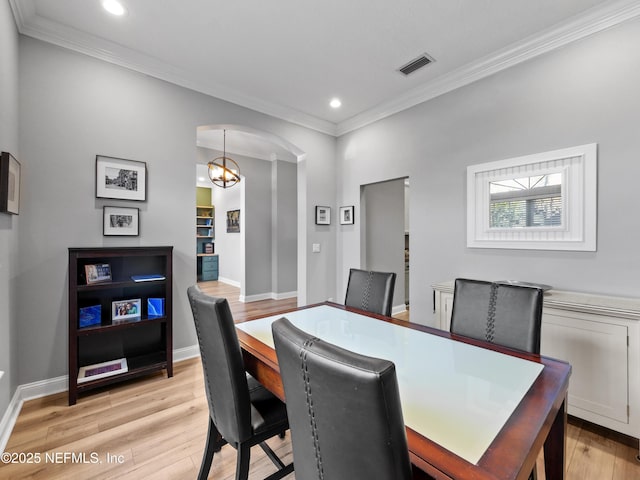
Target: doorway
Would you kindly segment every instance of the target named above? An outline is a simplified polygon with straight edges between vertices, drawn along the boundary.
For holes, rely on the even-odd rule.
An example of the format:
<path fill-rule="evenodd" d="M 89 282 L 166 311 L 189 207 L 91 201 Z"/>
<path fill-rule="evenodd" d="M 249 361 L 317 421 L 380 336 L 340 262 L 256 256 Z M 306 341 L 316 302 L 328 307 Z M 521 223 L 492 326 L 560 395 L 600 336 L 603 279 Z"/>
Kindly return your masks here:
<path fill-rule="evenodd" d="M 409 200 L 409 186 L 407 177 L 361 186 L 361 207 L 363 220 L 361 224 L 361 264 L 365 269 L 396 273 L 396 280 L 393 304 L 393 313 L 397 314 L 407 309 L 409 304 L 409 226 L 408 222 Z"/>
<path fill-rule="evenodd" d="M 197 128 L 197 186 L 207 185 L 211 190 L 211 202 L 214 212 L 212 245 L 217 258 L 218 281 L 240 288 L 239 301 L 246 302 L 268 299 L 293 298 L 297 296 L 298 263 L 297 214 L 297 156 L 289 151 L 290 147 L 288 143 L 269 134 L 237 126 L 223 125 L 212 125 Z M 214 186 L 208 178 L 207 162 L 222 155 L 224 129 L 226 133 L 225 154 L 238 164 L 241 178 L 239 183 L 229 188 Z"/>

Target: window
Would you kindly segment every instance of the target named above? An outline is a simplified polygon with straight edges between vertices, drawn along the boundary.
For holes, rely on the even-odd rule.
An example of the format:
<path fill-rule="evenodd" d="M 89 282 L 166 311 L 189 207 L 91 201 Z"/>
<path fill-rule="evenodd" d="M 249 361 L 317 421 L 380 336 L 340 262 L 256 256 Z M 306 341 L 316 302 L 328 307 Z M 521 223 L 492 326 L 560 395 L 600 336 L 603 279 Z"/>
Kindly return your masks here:
<path fill-rule="evenodd" d="M 467 243 L 468 247 L 572 250 L 583 250 L 594 251 L 596 247 L 596 143 L 571 148 L 471 166 L 467 170 Z"/>
<path fill-rule="evenodd" d="M 489 182 L 490 204 L 490 228 L 558 227 L 562 225 L 562 175 L 558 173 L 547 174 Z"/>

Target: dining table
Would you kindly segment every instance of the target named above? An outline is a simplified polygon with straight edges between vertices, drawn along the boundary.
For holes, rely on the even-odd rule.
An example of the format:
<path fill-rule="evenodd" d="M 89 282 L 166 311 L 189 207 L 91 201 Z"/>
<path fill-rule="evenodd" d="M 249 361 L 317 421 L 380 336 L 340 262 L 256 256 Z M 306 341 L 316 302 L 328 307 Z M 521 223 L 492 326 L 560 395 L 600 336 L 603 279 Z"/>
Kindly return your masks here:
<path fill-rule="evenodd" d="M 547 480 L 564 480 L 567 417 L 566 402 L 571 366 L 565 362 L 457 335 L 413 322 L 404 321 L 329 302 L 325 302 L 238 322 L 236 328 L 246 370 L 277 397 L 286 402 L 271 330 L 272 322 L 284 316 L 297 327 L 323 340 L 363 355 L 387 359 L 395 364 L 410 457 L 414 471 L 437 479 L 524 480 L 529 477 L 540 451 L 544 451 L 545 476 Z"/>

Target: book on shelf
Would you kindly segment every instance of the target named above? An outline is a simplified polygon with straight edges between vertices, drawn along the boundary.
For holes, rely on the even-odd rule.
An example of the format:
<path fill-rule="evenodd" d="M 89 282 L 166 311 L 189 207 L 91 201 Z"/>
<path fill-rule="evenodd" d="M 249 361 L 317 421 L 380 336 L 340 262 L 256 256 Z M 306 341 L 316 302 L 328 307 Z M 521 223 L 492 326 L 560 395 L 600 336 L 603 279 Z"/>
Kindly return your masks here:
<path fill-rule="evenodd" d="M 148 274 L 146 275 L 132 275 L 131 278 L 134 282 L 144 282 L 151 281 L 164 280 L 166 276 L 159 274 Z"/>
<path fill-rule="evenodd" d="M 79 369 L 77 382 L 80 383 L 91 381 L 128 372 L 128 368 L 126 358 L 119 359 L 81 367 Z"/>

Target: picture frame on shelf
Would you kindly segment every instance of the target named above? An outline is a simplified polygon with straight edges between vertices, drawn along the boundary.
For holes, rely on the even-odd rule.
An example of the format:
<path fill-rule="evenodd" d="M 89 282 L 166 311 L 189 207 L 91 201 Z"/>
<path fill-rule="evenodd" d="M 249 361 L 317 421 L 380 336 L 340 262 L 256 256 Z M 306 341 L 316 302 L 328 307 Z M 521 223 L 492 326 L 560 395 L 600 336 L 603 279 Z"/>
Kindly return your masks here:
<path fill-rule="evenodd" d="M 149 318 L 156 317 L 161 317 L 165 315 L 165 298 L 155 298 L 151 297 L 147 299 L 147 314 Z"/>
<path fill-rule="evenodd" d="M 354 206 L 344 206 L 340 208 L 340 225 L 350 225 L 354 224 L 355 219 L 354 218 Z"/>
<path fill-rule="evenodd" d="M 103 236 L 139 236 L 139 209 L 130 207 L 103 206 Z"/>
<path fill-rule="evenodd" d="M 117 300 L 112 302 L 112 321 L 130 320 L 141 316 L 141 301 L 140 297 L 135 299 Z"/>
<path fill-rule="evenodd" d="M 139 201 L 146 201 L 146 162 L 111 157 L 100 155 L 96 155 L 96 198 L 117 199 Z"/>
<path fill-rule="evenodd" d="M 82 383 L 120 374 L 128 372 L 128 367 L 126 358 L 119 359 L 81 367 L 79 369 L 77 381 L 78 383 Z"/>
<path fill-rule="evenodd" d="M 227 233 L 240 233 L 240 209 L 227 211 Z"/>
<path fill-rule="evenodd" d="M 101 324 L 101 305 L 98 304 L 79 308 L 79 328 L 85 328 Z"/>
<path fill-rule="evenodd" d="M 315 206 L 315 225 L 330 225 L 331 219 L 331 208 L 327 206 Z"/>
<path fill-rule="evenodd" d="M 7 152 L 1 152 L 0 157 L 0 212 L 5 213 L 19 215 L 20 199 L 21 166 L 17 159 Z"/>
<path fill-rule="evenodd" d="M 89 285 L 100 283 L 111 282 L 112 280 L 111 269 L 110 264 L 88 264 L 84 266 L 85 272 L 85 276 L 86 284 Z"/>

